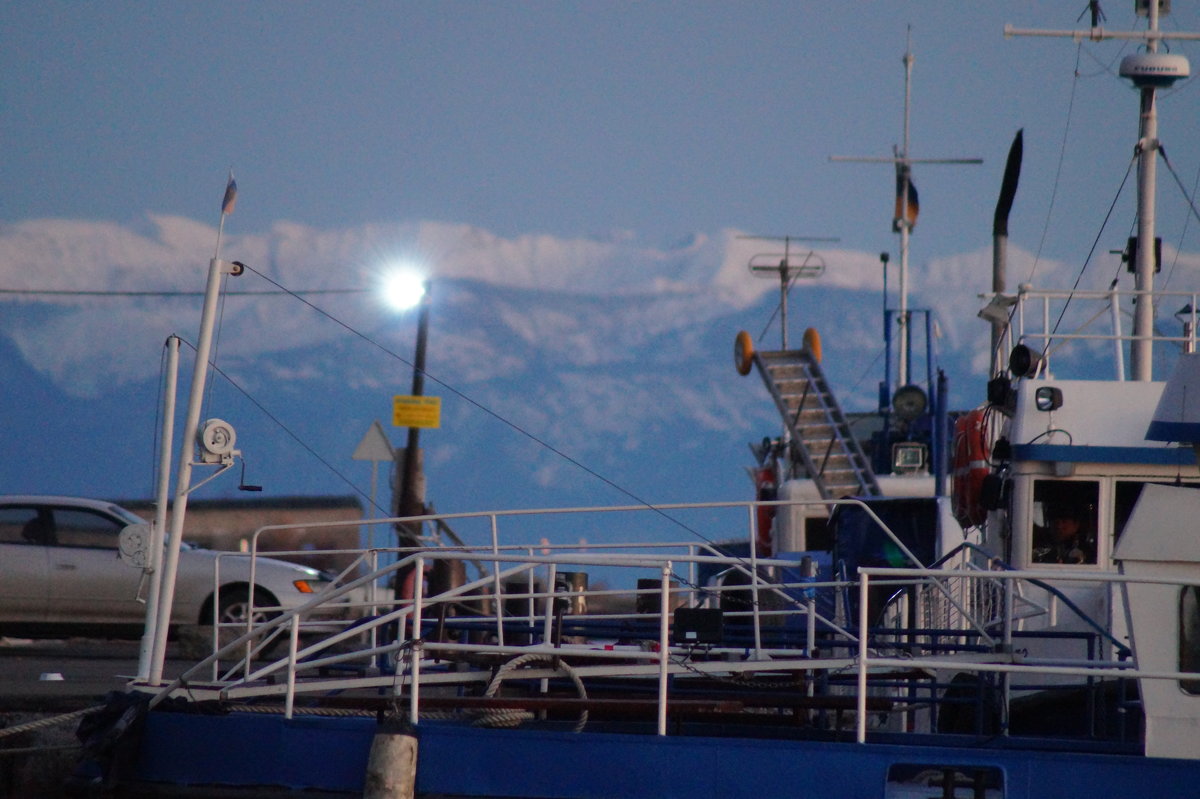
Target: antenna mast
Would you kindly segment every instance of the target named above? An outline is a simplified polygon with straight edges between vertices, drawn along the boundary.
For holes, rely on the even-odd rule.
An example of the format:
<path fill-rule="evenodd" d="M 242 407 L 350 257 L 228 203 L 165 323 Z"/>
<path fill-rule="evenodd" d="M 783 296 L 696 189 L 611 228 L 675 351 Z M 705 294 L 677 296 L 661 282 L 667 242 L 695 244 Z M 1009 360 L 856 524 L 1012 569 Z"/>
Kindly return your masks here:
<path fill-rule="evenodd" d="M 910 336 L 908 302 L 909 240 L 916 218 L 916 194 L 911 181 L 911 166 L 916 163 L 931 164 L 981 164 L 983 159 L 975 158 L 943 159 L 910 159 L 910 117 L 912 70 L 915 59 L 911 51 L 911 26 L 906 41 L 906 51 L 902 60 L 905 70 L 905 86 L 902 147 L 893 147 L 893 158 L 834 156 L 829 157 L 832 161 L 870 163 L 890 163 L 895 166 L 897 178 L 896 212 L 893 229 L 900 234 L 899 311 L 897 321 L 899 328 L 898 381 L 901 388 L 909 383 L 909 370 L 908 357 Z"/>
<path fill-rule="evenodd" d="M 1120 64 L 1120 76 L 1129 78 L 1140 91 L 1140 126 L 1136 152 L 1138 156 L 1138 176 L 1137 247 L 1135 265 L 1135 286 L 1137 301 L 1134 310 L 1134 327 L 1130 350 L 1131 379 L 1138 381 L 1152 380 L 1154 301 L 1154 276 L 1157 266 L 1155 232 L 1156 155 L 1161 146 L 1157 136 L 1157 89 L 1170 87 L 1175 80 L 1188 77 L 1189 65 L 1184 55 L 1158 54 L 1158 42 L 1165 39 L 1200 40 L 1200 34 L 1160 32 L 1158 25 L 1162 0 L 1139 0 L 1136 13 L 1147 16 L 1147 30 L 1143 32 L 1106 31 L 1100 24 L 1101 16 L 1093 15 L 1093 27 L 1084 31 L 1064 31 L 1004 28 L 1004 36 L 1033 36 L 1071 38 L 1076 41 L 1118 39 L 1136 40 L 1144 43 L 1145 52 L 1126 56 Z"/>
<path fill-rule="evenodd" d="M 783 255 L 766 253 L 753 255 L 749 263 L 750 272 L 757 274 L 771 272 L 779 273 L 780 284 L 781 350 L 788 350 L 788 292 L 792 281 L 798 277 L 816 277 L 823 273 L 825 264 L 812 250 L 808 250 L 798 263 L 793 262 L 789 244 L 794 241 L 827 242 L 839 242 L 837 237 L 758 236 L 744 235 L 737 238 L 762 241 L 784 241 L 784 251 Z"/>

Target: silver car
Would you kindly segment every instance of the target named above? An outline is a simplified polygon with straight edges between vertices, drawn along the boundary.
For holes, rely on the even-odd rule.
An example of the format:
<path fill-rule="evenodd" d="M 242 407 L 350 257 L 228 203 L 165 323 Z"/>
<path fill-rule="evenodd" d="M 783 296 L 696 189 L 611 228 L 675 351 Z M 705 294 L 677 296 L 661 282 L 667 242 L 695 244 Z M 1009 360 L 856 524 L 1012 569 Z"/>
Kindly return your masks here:
<path fill-rule="evenodd" d="M 125 563 L 119 555 L 118 535 L 128 526 L 146 521 L 116 504 L 72 496 L 0 496 L 0 632 L 38 636 L 61 634 L 126 635 L 140 633 L 145 615 L 145 594 L 148 583 L 142 569 Z M 220 623 L 245 622 L 251 609 L 250 558 L 185 545 L 181 551 L 171 623 L 174 628 L 180 625 L 212 625 L 215 614 Z M 314 598 L 314 594 L 329 586 L 329 578 L 318 570 L 261 556 L 255 564 L 253 599 L 256 621 L 268 616 L 258 608 L 295 608 Z M 345 604 L 322 611 L 321 619 L 349 618 L 353 610 Z M 214 579 L 219 558 L 220 590 Z"/>

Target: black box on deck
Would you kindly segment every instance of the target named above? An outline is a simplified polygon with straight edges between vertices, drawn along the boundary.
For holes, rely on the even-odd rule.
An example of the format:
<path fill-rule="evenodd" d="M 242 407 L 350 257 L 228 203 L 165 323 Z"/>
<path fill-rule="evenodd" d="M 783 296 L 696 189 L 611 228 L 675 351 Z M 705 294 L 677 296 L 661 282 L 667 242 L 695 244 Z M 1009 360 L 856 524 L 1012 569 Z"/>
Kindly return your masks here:
<path fill-rule="evenodd" d="M 684 644 L 720 644 L 723 639 L 723 612 L 719 609 L 688 608 L 682 607 L 675 610 L 672 631 L 672 642 Z"/>

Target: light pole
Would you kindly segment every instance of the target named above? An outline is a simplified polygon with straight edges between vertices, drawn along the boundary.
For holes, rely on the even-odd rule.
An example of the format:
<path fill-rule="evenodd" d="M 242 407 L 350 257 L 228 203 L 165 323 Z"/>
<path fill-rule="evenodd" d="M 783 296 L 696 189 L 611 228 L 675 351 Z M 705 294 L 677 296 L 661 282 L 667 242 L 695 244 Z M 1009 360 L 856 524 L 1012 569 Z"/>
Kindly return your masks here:
<path fill-rule="evenodd" d="M 420 452 L 420 427 L 409 425 L 397 493 L 397 515 L 403 517 L 423 515 L 425 509 L 424 482 Z M 421 284 L 416 345 L 410 394 L 414 397 L 423 396 L 430 303 L 430 283 L 427 279 Z M 396 525 L 398 547 L 414 547 L 419 545 L 421 537 L 421 523 L 401 523 Z M 394 597 L 398 600 L 411 599 L 413 585 L 416 578 L 410 567 L 397 573 L 394 589 Z"/>

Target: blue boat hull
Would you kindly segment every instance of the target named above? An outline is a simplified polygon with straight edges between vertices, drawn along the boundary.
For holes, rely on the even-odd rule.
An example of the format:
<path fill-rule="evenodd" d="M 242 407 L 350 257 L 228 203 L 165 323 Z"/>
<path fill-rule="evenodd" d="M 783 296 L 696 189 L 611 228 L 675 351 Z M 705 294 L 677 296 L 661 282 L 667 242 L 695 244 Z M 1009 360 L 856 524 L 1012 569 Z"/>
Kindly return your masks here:
<path fill-rule="evenodd" d="M 1003 749 L 705 736 L 664 736 L 529 729 L 499 730 L 431 722 L 420 725 L 417 782 L 418 795 L 574 799 L 658 799 L 720 796 L 724 799 L 845 799 L 851 797 L 898 799 L 922 794 L 896 782 L 898 774 L 937 770 L 990 775 L 987 795 L 1013 799 L 1122 799 L 1143 794 L 1151 786 L 1156 797 L 1194 797 L 1200 781 L 1200 762 L 1149 758 L 1128 754 L 1061 752 L 1024 748 L 1012 741 Z M 221 789 L 244 789 L 257 786 L 361 796 L 370 746 L 377 727 L 373 719 L 236 714 L 216 716 L 153 712 L 148 717 L 131 785 L 194 788 L 197 795 L 220 795 Z M 972 796 L 965 787 L 956 796 Z"/>

